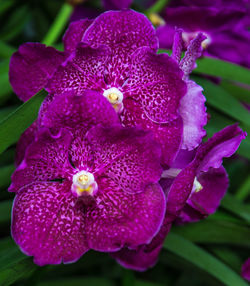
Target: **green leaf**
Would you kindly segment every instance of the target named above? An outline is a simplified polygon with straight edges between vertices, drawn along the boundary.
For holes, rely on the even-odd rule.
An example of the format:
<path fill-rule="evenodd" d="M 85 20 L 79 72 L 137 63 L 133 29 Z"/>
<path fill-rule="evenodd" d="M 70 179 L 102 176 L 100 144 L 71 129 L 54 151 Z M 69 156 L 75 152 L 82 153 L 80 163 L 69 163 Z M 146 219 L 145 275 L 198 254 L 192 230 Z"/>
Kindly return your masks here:
<path fill-rule="evenodd" d="M 247 88 L 242 88 L 244 87 L 237 85 L 239 84 L 235 84 L 232 82 L 224 80 L 222 80 L 220 84 L 224 89 L 232 95 L 239 100 L 250 104 L 250 90 Z"/>
<path fill-rule="evenodd" d="M 249 223 L 250 223 L 250 209 L 247 207 L 240 201 L 234 196 L 233 196 L 228 193 L 223 199 L 221 202 L 221 206 L 227 210 L 228 211 L 244 219 Z"/>
<path fill-rule="evenodd" d="M 17 262 L 10 265 L 2 270 L 0 270 L 0 285 L 2 285 L 6 286 L 11 285 L 16 281 L 20 279 L 29 277 L 33 272 L 36 268 L 31 258 L 26 258 L 20 261 L 18 260 Z"/>
<path fill-rule="evenodd" d="M 206 97 L 207 101 L 208 104 L 237 120 L 238 120 L 245 124 L 250 126 L 250 114 L 248 110 L 235 98 L 218 85 L 215 84 L 210 81 L 203 78 L 197 77 L 193 77 L 196 83 L 197 83 L 202 86 L 204 90 L 203 92 Z"/>
<path fill-rule="evenodd" d="M 235 197 L 239 200 L 243 200 L 247 198 L 250 194 L 250 176 L 248 176 L 246 180 L 241 184 L 236 194 L 235 193 Z"/>
<path fill-rule="evenodd" d="M 164 248 L 176 254 L 197 266 L 205 271 L 215 277 L 223 283 L 228 286 L 246 286 L 248 285 L 243 279 L 227 266 L 220 261 L 209 253 L 191 242 L 180 236 L 171 232 L 167 237 L 164 244 Z"/>
<path fill-rule="evenodd" d="M 0 153 L 1 153 L 12 144 L 16 142 L 19 138 L 21 134 L 25 131 L 25 129 L 29 127 L 37 117 L 38 111 L 41 104 L 47 94 L 46 90 L 42 90 L 39 92 L 29 100 L 23 104 L 12 113 L 4 120 L 0 121 Z"/>
<path fill-rule="evenodd" d="M 92 286 L 113 286 L 115 285 L 113 281 L 110 280 L 105 278 L 89 277 L 71 277 L 73 278 L 68 278 L 52 280 L 41 282 L 36 285 L 39 286 L 81 286 L 85 285 Z"/>
<path fill-rule="evenodd" d="M 13 11 L 10 17 L 9 18 L 9 22 L 8 20 L 2 29 L 0 35 L 0 39 L 3 41 L 8 41 L 12 39 L 22 32 L 26 23 L 27 23 L 30 17 L 30 14 L 27 6 L 23 6 L 16 8 L 14 12 Z"/>
<path fill-rule="evenodd" d="M 243 246 L 250 248 L 250 239 L 249 241 L 250 233 L 250 229 L 243 224 L 230 222 L 229 221 L 215 220 L 209 217 L 209 219 L 195 223 L 177 227 L 173 227 L 172 231 L 177 234 L 182 236 L 187 239 L 193 242 L 199 243 L 214 244 L 214 243 L 221 244 L 225 244 Z"/>
<path fill-rule="evenodd" d="M 241 66 L 225 61 L 213 58 L 206 57 L 204 58 L 199 59 L 195 62 L 197 63 L 197 68 L 193 71 L 196 73 L 200 73 L 213 76 L 221 77 L 225 79 L 230 80 L 236 81 L 247 84 L 250 84 L 250 70 Z"/>
<path fill-rule="evenodd" d="M 6 166 L 0 168 L 0 188 L 3 188 L 9 185 L 11 180 L 11 176 L 15 168 L 13 164 L 12 165 Z M 0 219 L 1 221 L 1 217 Z"/>
<path fill-rule="evenodd" d="M 1 201 L 0 204 L 0 224 L 4 224 L 10 222 L 11 218 L 11 210 L 12 208 L 13 200 L 4 200 L 6 201 Z"/>
<path fill-rule="evenodd" d="M 14 106 L 8 106 L 4 108 L 1 108 L 0 111 L 0 122 L 4 119 L 19 107 L 16 105 Z"/>

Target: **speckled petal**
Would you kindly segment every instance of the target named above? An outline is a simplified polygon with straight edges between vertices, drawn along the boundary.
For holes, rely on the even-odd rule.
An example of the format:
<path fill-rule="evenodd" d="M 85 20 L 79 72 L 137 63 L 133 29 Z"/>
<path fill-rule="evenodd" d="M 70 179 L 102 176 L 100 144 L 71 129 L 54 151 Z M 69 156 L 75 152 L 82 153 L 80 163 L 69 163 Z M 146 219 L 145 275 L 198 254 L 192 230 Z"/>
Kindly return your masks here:
<path fill-rule="evenodd" d="M 181 212 L 177 220 L 178 223 L 183 223 L 199 221 L 201 219 L 205 218 L 209 215 L 214 213 L 219 206 L 221 200 L 224 196 L 227 190 L 229 183 L 228 177 L 224 167 L 217 168 L 219 169 L 211 168 L 206 172 L 201 172 L 197 177 L 198 182 L 204 187 L 198 192 L 193 192 L 187 202 L 185 206 Z"/>
<path fill-rule="evenodd" d="M 25 187 L 18 193 L 15 199 L 12 214 L 12 235 L 15 241 L 26 255 L 34 256 L 34 262 L 41 266 L 48 264 L 56 264 L 73 262 L 77 260 L 89 249 L 86 242 L 84 219 L 82 210 L 76 206 L 76 198 L 70 193 L 70 183 L 65 183 L 61 184 L 57 182 L 38 182 Z"/>
<path fill-rule="evenodd" d="M 186 85 L 182 79 L 183 73 L 179 68 L 177 63 L 166 54 L 161 54 L 157 55 L 152 52 L 146 47 L 137 50 L 132 57 L 132 64 L 130 68 L 130 76 L 124 87 L 126 97 L 131 97 L 141 102 L 147 116 L 153 121 L 159 123 L 165 123 L 175 119 L 178 117 L 178 109 L 180 100 L 186 92 Z"/>
<path fill-rule="evenodd" d="M 162 161 L 163 165 L 167 165 L 170 166 L 174 160 L 179 149 L 182 141 L 183 131 L 183 126 L 182 121 L 180 117 L 177 119 L 165 124 L 158 124 L 154 122 L 145 116 L 143 109 L 140 105 L 133 100 L 129 99 L 124 99 L 124 109 L 121 115 L 120 114 L 121 121 L 123 125 L 132 127 L 137 126 L 145 130 L 151 131 L 154 135 L 155 140 L 161 145 L 162 153 L 162 157 L 163 155 Z"/>
<path fill-rule="evenodd" d="M 180 105 L 179 112 L 183 120 L 184 128 L 183 140 L 182 145 L 182 149 L 192 150 L 196 147 L 201 143 L 202 139 L 206 134 L 204 127 L 207 123 L 207 116 L 205 104 L 205 98 L 202 92 L 202 88 L 194 82 L 188 79 L 187 84 L 187 92 L 181 100 Z"/>
<path fill-rule="evenodd" d="M 71 159 L 75 166 L 79 168 L 78 164 L 84 162 L 86 159 L 86 153 L 81 150 L 90 150 L 94 155 L 94 165 L 91 171 L 94 172 L 95 176 L 104 176 L 108 177 L 127 193 L 133 193 L 142 192 L 147 184 L 157 182 L 160 178 L 162 171 L 160 164 L 161 152 L 160 147 L 153 139 L 151 133 L 133 128 L 123 128 L 119 126 L 106 127 L 98 126 L 92 128 L 86 135 L 86 137 L 80 136 L 73 141 L 71 149 Z M 89 169 L 93 161 L 92 157 L 89 155 L 87 164 Z"/>
<path fill-rule="evenodd" d="M 113 107 L 103 95 L 94 91 L 84 91 L 81 95 L 77 96 L 71 93 L 69 94 L 63 94 L 55 96 L 47 107 L 47 111 L 43 112 L 40 122 L 40 126 L 50 128 L 50 130 L 58 130 L 58 128 L 68 128 L 73 134 L 75 130 L 81 130 L 81 132 L 86 133 L 93 125 L 102 124 L 104 125 L 119 124 L 119 119 Z"/>
<path fill-rule="evenodd" d="M 64 47 L 65 51 L 73 52 L 76 48 L 78 43 L 81 42 L 83 36 L 86 30 L 93 22 L 93 20 L 86 19 L 82 19 L 82 20 L 71 22 L 68 28 L 63 37 L 63 39 Z"/>
<path fill-rule="evenodd" d="M 9 188 L 9 192 L 10 191 L 16 192 L 22 187 L 31 183 L 35 181 L 47 181 L 66 178 L 71 172 L 72 167 L 71 166 L 68 159 L 68 151 L 71 141 L 71 136 L 69 132 L 65 130 L 61 130 L 61 132 L 56 135 L 52 135 L 47 129 L 42 129 L 37 133 L 36 140 L 30 144 L 26 151 L 25 158 L 15 171 L 12 176 L 12 183 Z"/>
<path fill-rule="evenodd" d="M 44 88 L 48 80 L 54 73 L 58 67 L 65 59 L 66 55 L 62 52 L 60 52 L 51 47 L 46 47 L 45 45 L 38 43 L 26 43 L 21 45 L 16 53 L 13 54 L 10 61 L 9 76 L 10 82 L 15 93 L 19 96 L 21 100 L 26 101 L 39 91 L 40 89 Z"/>
<path fill-rule="evenodd" d="M 38 125 L 36 119 L 36 121 L 32 123 L 30 127 L 29 126 L 21 136 L 16 146 L 16 148 L 15 163 L 16 167 L 21 163 L 24 158 L 27 147 L 34 141 L 37 130 Z"/>
<path fill-rule="evenodd" d="M 250 256 L 245 262 L 242 267 L 242 270 L 241 274 L 243 278 L 249 281 L 250 281 Z"/>
<path fill-rule="evenodd" d="M 132 0 L 118 0 L 120 1 L 114 0 L 102 0 L 104 8 L 106 9 L 104 10 L 120 10 L 124 9 L 129 8 L 132 3 Z"/>
<path fill-rule="evenodd" d="M 97 48 L 93 48 L 83 43 L 79 43 L 76 50 L 75 55 L 71 55 L 71 58 L 65 64 L 60 66 L 46 87 L 47 91 L 53 94 L 59 94 L 65 92 L 74 92 L 79 96 L 84 90 L 88 89 L 101 91 L 105 85 L 104 78 L 105 65 L 109 57 L 109 50 L 107 47 L 103 46 Z"/>
<path fill-rule="evenodd" d="M 96 198 L 97 206 L 92 209 L 90 207 L 86 213 L 86 232 L 88 235 L 88 244 L 92 249 L 100 251 L 107 251 L 111 252 L 119 250 L 126 245 L 126 246 L 131 247 L 150 242 L 157 232 L 158 232 L 163 220 L 165 212 L 165 197 L 159 185 L 149 185 L 142 193 L 136 194 L 127 194 L 116 185 L 113 181 L 104 178 L 98 182 L 99 191 Z"/>
<path fill-rule="evenodd" d="M 127 79 L 131 54 L 139 47 L 147 46 L 156 52 L 158 48 L 158 41 L 155 35 L 155 31 L 152 25 L 145 15 L 131 10 L 125 10 L 121 11 L 109 11 L 100 15 L 87 30 L 82 40 L 96 46 L 102 44 L 109 46 L 112 52 L 112 56 L 108 68 L 107 82 L 116 86 L 120 85 Z"/>
<path fill-rule="evenodd" d="M 171 226 L 165 216 L 165 219 L 158 234 L 154 237 L 151 243 L 147 245 L 143 245 L 134 250 L 126 248 L 124 248 L 117 252 L 111 254 L 111 256 L 115 258 L 119 264 L 121 264 L 123 267 L 138 271 L 144 271 L 152 267 L 156 264 L 160 252 L 165 239 L 167 235 L 170 230 Z"/>

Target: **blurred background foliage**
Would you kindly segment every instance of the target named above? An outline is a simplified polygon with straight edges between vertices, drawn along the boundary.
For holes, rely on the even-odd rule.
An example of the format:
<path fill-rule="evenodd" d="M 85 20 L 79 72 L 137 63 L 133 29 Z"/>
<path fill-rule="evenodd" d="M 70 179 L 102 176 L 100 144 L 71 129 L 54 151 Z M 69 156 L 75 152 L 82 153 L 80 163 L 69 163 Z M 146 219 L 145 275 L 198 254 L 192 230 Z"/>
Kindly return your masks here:
<path fill-rule="evenodd" d="M 241 266 L 250 254 L 250 137 L 244 140 L 236 155 L 223 161 L 230 178 L 230 187 L 217 212 L 204 221 L 182 226 L 174 226 L 166 241 L 158 263 L 154 268 L 142 273 L 135 272 L 124 269 L 106 254 L 91 251 L 83 256 L 76 264 L 39 267 L 32 263 L 32 259 L 23 255 L 13 241 L 10 234 L 11 212 L 13 194 L 7 192 L 14 166 L 15 144 L 22 132 L 35 120 L 40 105 L 44 97 L 42 92 L 23 105 L 13 92 L 8 81 L 8 69 L 10 57 L 20 44 L 31 41 L 36 41 L 54 45 L 57 49 L 62 49 L 61 39 L 69 20 L 73 7 L 59 0 L 0 0 L 0 154 L 0 285 L 75 286 L 79 285 L 98 286 L 120 285 L 127 286 L 152 286 L 169 285 L 182 286 L 190 285 L 194 286 L 227 285 L 235 286 L 248 285 L 240 277 Z M 246 131 L 250 134 L 250 115 L 245 104 L 250 104 L 250 71 L 245 68 L 222 61 L 208 58 L 203 58 L 198 60 L 198 68 L 193 72 L 193 77 L 204 89 L 204 93 L 207 98 L 207 107 L 210 119 L 206 128 L 209 138 L 215 132 L 229 124 L 236 122 Z M 143 12 L 148 15 L 152 12 L 158 12 L 167 1 L 158 1 L 160 5 L 154 6 Z M 90 0 L 85 5 L 95 8 L 98 12 L 102 10 L 100 1 Z M 221 78 L 220 84 L 216 84 L 203 75 Z M 141 11 L 139 0 L 132 7 Z"/>

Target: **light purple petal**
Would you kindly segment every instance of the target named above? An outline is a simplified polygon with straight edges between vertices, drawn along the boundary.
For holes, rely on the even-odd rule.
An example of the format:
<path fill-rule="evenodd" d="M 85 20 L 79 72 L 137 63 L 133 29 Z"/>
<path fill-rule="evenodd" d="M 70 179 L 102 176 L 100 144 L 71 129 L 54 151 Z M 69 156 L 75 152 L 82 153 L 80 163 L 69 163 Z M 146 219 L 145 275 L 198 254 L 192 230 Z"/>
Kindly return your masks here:
<path fill-rule="evenodd" d="M 219 206 L 220 202 L 224 196 L 227 190 L 229 183 L 228 177 L 226 172 L 224 168 L 222 167 L 217 169 L 211 168 L 206 172 L 201 172 L 197 177 L 198 182 L 204 187 L 198 192 L 193 192 L 187 202 L 185 206 L 181 212 L 178 219 L 178 223 L 194 222 L 206 217 L 209 215 L 214 213 Z"/>
<path fill-rule="evenodd" d="M 98 181 L 99 190 L 96 198 L 97 206 L 92 209 L 89 208 L 86 213 L 86 226 L 85 230 L 88 235 L 88 244 L 92 249 L 100 251 L 107 251 L 111 252 L 116 251 L 125 246 L 131 247 L 150 242 L 157 232 L 158 232 L 163 220 L 165 212 L 165 197 L 162 190 L 158 184 L 147 186 L 143 193 L 135 194 L 129 194 L 120 189 L 116 184 L 108 179 L 103 178 L 102 180 Z"/>
<path fill-rule="evenodd" d="M 48 264 L 56 264 L 73 262 L 77 260 L 89 249 L 86 242 L 85 225 L 82 209 L 76 207 L 76 198 L 70 193 L 70 183 L 65 183 L 61 184 L 57 182 L 41 182 L 32 184 L 23 188 L 17 195 L 15 199 L 12 214 L 12 235 L 15 241 L 26 255 L 34 256 L 34 262 L 41 266 Z"/>
<path fill-rule="evenodd" d="M 16 146 L 16 148 L 15 163 L 16 167 L 21 163 L 24 158 L 27 147 L 34 141 L 37 130 L 38 125 L 37 120 L 31 124 L 25 131 L 21 136 Z"/>
<path fill-rule="evenodd" d="M 246 136 L 246 132 L 243 132 L 236 124 L 227 127 L 222 130 L 218 132 L 201 147 L 197 153 L 197 158 L 202 158 L 201 162 L 199 166 L 198 172 L 204 171 L 204 172 L 208 171 L 210 167 L 217 168 L 221 166 L 223 158 L 232 156 L 237 150 L 241 142 Z"/>
<path fill-rule="evenodd" d="M 121 121 L 123 125 L 131 127 L 136 126 L 142 128 L 142 129 L 151 131 L 154 135 L 155 140 L 161 145 L 162 153 L 162 157 L 163 155 L 162 161 L 163 165 L 167 165 L 170 166 L 174 160 L 180 147 L 182 141 L 183 131 L 183 126 L 182 121 L 180 117 L 168 123 L 164 124 L 158 124 L 154 122 L 145 116 L 143 109 L 139 104 L 134 101 L 130 99 L 125 99 L 123 103 L 124 103 L 124 109 L 120 116 Z"/>
<path fill-rule="evenodd" d="M 242 267 L 242 272 L 241 274 L 243 278 L 249 281 L 250 281 L 250 256 L 245 262 Z"/>
<path fill-rule="evenodd" d="M 71 22 L 68 28 L 63 37 L 63 39 L 64 47 L 65 51 L 73 52 L 76 48 L 78 43 L 81 42 L 83 36 L 87 28 L 92 24 L 93 20 L 85 19 L 77 21 L 74 22 Z"/>
<path fill-rule="evenodd" d="M 17 192 L 20 188 L 31 183 L 35 181 L 47 181 L 66 178 L 71 172 L 72 168 L 69 162 L 68 157 L 68 149 L 70 145 L 71 141 L 71 136 L 69 132 L 65 130 L 61 130 L 61 132 L 56 135 L 52 135 L 47 129 L 43 130 L 43 129 L 37 133 L 36 140 L 31 143 L 26 151 L 25 158 L 15 171 L 12 176 L 12 183 L 9 188 L 9 191 Z"/>
<path fill-rule="evenodd" d="M 152 25 L 145 15 L 139 13 L 132 10 L 125 10 L 121 11 L 109 11 L 100 15 L 87 30 L 83 38 L 83 40 L 95 46 L 102 44 L 110 47 L 112 53 L 108 68 L 107 79 L 107 83 L 117 87 L 117 86 L 122 84 L 126 80 L 128 76 L 130 57 L 131 55 L 137 48 L 145 46 L 149 47 L 156 52 L 158 48 L 158 42 L 155 35 L 155 31 Z"/>
<path fill-rule="evenodd" d="M 160 252 L 165 239 L 171 227 L 171 223 L 170 225 L 165 218 L 160 230 L 156 236 L 153 239 L 150 244 L 146 245 L 139 246 L 138 248 L 134 250 L 126 248 L 124 248 L 117 252 L 112 253 L 112 257 L 114 257 L 123 267 L 131 269 L 138 271 L 144 271 L 152 267 L 156 264 Z"/>
<path fill-rule="evenodd" d="M 205 41 L 206 37 L 206 36 L 201 33 L 198 33 L 198 34 L 190 43 L 187 48 L 187 50 L 184 56 L 180 62 L 180 67 L 183 71 L 186 77 L 196 68 L 196 59 L 200 57 L 202 53 L 202 47 L 201 45 L 204 39 Z"/>
<path fill-rule="evenodd" d="M 133 0 L 102 0 L 104 8 L 106 9 L 104 10 L 120 10 L 124 9 L 129 8 Z"/>
<path fill-rule="evenodd" d="M 73 91 L 79 96 L 84 90 L 89 89 L 101 91 L 105 86 L 104 77 L 105 65 L 109 57 L 109 50 L 107 47 L 103 46 L 97 48 L 93 48 L 83 43 L 79 43 L 76 50 L 75 54 L 76 55 L 72 54 L 70 59 L 65 64 L 60 66 L 46 87 L 49 92 L 53 94 L 59 94 L 65 92 Z"/>
<path fill-rule="evenodd" d="M 184 132 L 182 145 L 182 149 L 192 150 L 196 147 L 201 143 L 202 139 L 206 134 L 204 127 L 207 123 L 207 116 L 205 104 L 205 98 L 202 93 L 203 89 L 198 85 L 194 82 L 188 79 L 187 84 L 187 92 L 183 98 L 181 99 L 179 111 L 184 123 Z"/>
<path fill-rule="evenodd" d="M 21 100 L 26 101 L 39 91 L 40 89 L 44 88 L 49 78 L 53 75 L 57 68 L 65 59 L 66 55 L 62 52 L 60 52 L 51 47 L 46 47 L 45 45 L 38 43 L 25 43 L 19 47 L 19 49 L 11 58 L 9 72 L 9 79 L 15 93 L 19 96 Z"/>
<path fill-rule="evenodd" d="M 71 152 L 71 159 L 75 166 L 79 168 L 79 162 L 81 165 L 85 163 L 87 168 L 97 176 L 104 176 L 108 177 L 126 192 L 131 193 L 142 192 L 147 184 L 157 182 L 160 178 L 162 171 L 160 164 L 161 152 L 160 147 L 153 139 L 151 133 L 133 128 L 123 128 L 120 126 L 104 127 L 98 126 L 92 128 L 86 135 L 84 139 L 82 135 L 77 137 L 72 143 Z M 94 166 L 91 164 L 94 160 Z"/>
<path fill-rule="evenodd" d="M 161 54 L 157 55 L 150 51 L 149 48 L 144 47 L 137 50 L 132 57 L 132 64 L 130 68 L 130 77 L 123 87 L 125 97 L 131 97 L 141 102 L 147 116 L 153 121 L 159 123 L 165 123 L 175 119 L 178 117 L 178 109 L 180 100 L 186 92 L 186 83 L 182 80 L 183 74 L 177 63 L 166 54 Z"/>
<path fill-rule="evenodd" d="M 81 95 L 77 96 L 73 94 L 63 94 L 55 96 L 43 112 L 40 122 L 40 126 L 50 128 L 50 130 L 57 130 L 61 128 L 65 128 L 73 132 L 77 130 L 81 130 L 81 132 L 85 133 L 93 126 L 98 124 L 109 125 L 115 124 L 119 124 L 119 119 L 113 107 L 103 95 L 98 93 L 94 91 L 84 91 Z"/>

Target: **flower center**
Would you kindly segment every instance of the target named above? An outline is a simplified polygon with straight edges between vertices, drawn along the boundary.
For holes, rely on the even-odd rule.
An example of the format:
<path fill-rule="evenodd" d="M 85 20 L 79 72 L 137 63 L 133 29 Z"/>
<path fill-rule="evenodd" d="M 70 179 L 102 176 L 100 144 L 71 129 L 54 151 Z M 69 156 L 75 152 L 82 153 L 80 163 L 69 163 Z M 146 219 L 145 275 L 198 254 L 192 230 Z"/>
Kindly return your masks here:
<path fill-rule="evenodd" d="M 195 177 L 193 185 L 194 192 L 196 192 L 197 193 L 203 189 L 203 187 L 199 181 L 198 181 L 196 177 Z"/>
<path fill-rule="evenodd" d="M 93 196 L 96 192 L 98 188 L 98 187 L 93 174 L 89 172 L 85 171 L 80 171 L 73 176 L 73 182 L 71 188 L 72 191 L 74 195 L 75 195 L 78 197 L 84 195 L 88 195 Z"/>
<path fill-rule="evenodd" d="M 108 89 L 103 92 L 103 96 L 107 98 L 109 102 L 110 102 L 117 112 L 121 112 L 123 108 L 123 102 L 122 104 L 123 98 L 123 93 L 118 89 L 114 87 Z"/>

